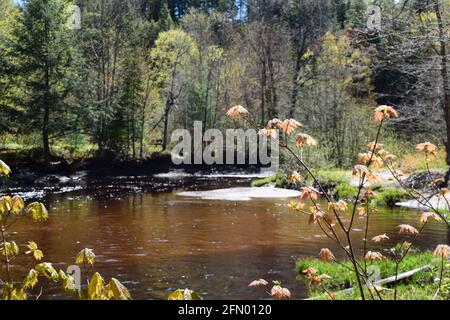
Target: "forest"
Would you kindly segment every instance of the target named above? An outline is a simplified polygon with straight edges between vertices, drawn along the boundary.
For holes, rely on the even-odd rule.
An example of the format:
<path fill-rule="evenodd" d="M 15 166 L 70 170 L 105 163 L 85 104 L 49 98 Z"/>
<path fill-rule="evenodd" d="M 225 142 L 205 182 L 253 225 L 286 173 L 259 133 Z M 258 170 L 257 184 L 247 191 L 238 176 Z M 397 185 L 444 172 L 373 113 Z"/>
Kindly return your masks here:
<path fill-rule="evenodd" d="M 450 98 L 449 75 L 450 2 L 446 0 L 0 0 L 0 300 L 44 299 L 121 300 L 137 299 L 204 300 L 450 300 Z M 216 137 L 230 129 L 239 130 L 227 149 L 234 157 L 239 141 L 262 157 L 261 149 L 247 134 L 270 140 L 270 157 L 279 157 L 275 170 L 231 163 L 174 164 L 193 150 L 180 152 L 174 133 L 194 137 L 194 146 L 216 158 L 224 154 L 225 140 Z"/>
<path fill-rule="evenodd" d="M 101 156 L 109 153 L 119 158 L 143 159 L 155 151 L 165 151 L 170 143 L 170 132 L 176 128 L 192 128 L 194 121 L 202 121 L 204 129 L 233 127 L 224 115 L 232 105 L 242 105 L 253 113 L 261 125 L 276 117 L 297 118 L 320 142 L 320 148 L 310 156 L 312 162 L 330 167 L 350 167 L 354 153 L 364 146 L 368 133 L 365 129 L 374 105 L 394 105 L 404 116 L 389 126 L 389 139 L 401 153 L 411 151 L 424 135 L 441 145 L 447 140 L 448 96 L 448 65 L 445 44 L 448 40 L 448 4 L 444 1 L 375 1 L 382 7 L 381 30 L 367 28 L 369 2 L 362 0 L 279 1 L 273 0 L 238 1 L 228 0 L 206 1 L 131 0 L 123 1 L 77 1 L 81 15 L 79 30 L 67 28 L 69 0 L 25 1 L 17 5 L 8 0 L 2 0 L 0 20 L 0 106 L 1 118 L 0 145 L 4 149 L 40 149 L 39 155 L 48 161 L 57 154 L 66 157 Z"/>

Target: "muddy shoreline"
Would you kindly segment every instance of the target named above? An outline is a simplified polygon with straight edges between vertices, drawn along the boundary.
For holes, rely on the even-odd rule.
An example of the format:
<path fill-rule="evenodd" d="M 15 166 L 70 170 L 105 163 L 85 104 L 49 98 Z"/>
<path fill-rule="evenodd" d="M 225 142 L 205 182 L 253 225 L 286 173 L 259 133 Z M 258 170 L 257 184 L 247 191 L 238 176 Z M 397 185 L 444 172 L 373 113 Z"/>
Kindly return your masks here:
<path fill-rule="evenodd" d="M 170 154 L 161 154 L 157 153 L 152 156 L 141 161 L 135 160 L 125 160 L 112 157 L 98 157 L 86 159 L 81 159 L 70 162 L 62 158 L 53 158 L 48 164 L 38 158 L 22 158 L 9 155 L 2 155 L 2 159 L 9 165 L 12 170 L 11 174 L 8 178 L 0 180 L 0 186 L 3 190 L 5 188 L 28 187 L 32 186 L 39 187 L 51 187 L 57 185 L 64 185 L 73 186 L 82 185 L 89 182 L 99 182 L 119 177 L 151 177 L 160 174 L 167 174 L 173 172 L 180 172 L 181 175 L 204 175 L 221 174 L 225 175 L 230 174 L 257 174 L 261 172 L 261 167 L 252 165 L 188 165 L 190 164 L 177 165 L 173 164 Z"/>
<path fill-rule="evenodd" d="M 33 199 L 39 199 L 51 194 L 82 191 L 91 193 L 96 197 L 114 197 L 126 193 L 151 192 L 169 192 L 180 189 L 189 191 L 210 190 L 222 185 L 247 187 L 254 179 L 264 177 L 260 166 L 244 165 L 184 165 L 178 166 L 173 164 L 170 154 L 162 153 L 156 153 L 152 156 L 141 161 L 117 159 L 113 155 L 76 160 L 71 162 L 61 158 L 53 158 L 47 165 L 40 157 L 32 158 L 29 154 L 24 157 L 11 153 L 2 155 L 2 159 L 9 164 L 12 170 L 10 177 L 0 179 L 0 195 L 7 194 L 19 194 L 26 198 Z M 430 194 L 429 185 L 430 181 L 444 177 L 444 172 L 434 172 L 430 175 L 425 172 L 417 172 L 405 178 L 404 183 L 410 188 Z M 328 194 L 334 198 L 339 181 L 321 181 L 322 185 Z M 421 209 L 420 204 L 409 201 L 400 201 L 395 205 L 416 209 Z M 395 187 L 392 181 L 386 180 L 384 187 Z"/>
<path fill-rule="evenodd" d="M 261 172 L 262 167 L 247 165 L 185 165 L 177 166 L 172 163 L 170 155 L 166 154 L 156 154 L 152 157 L 140 161 L 109 158 L 96 158 L 76 160 L 70 163 L 63 159 L 52 159 L 48 165 L 40 160 L 33 160 L 28 157 L 24 159 L 2 158 L 11 166 L 12 172 L 9 177 L 0 179 L 0 195 L 11 194 L 17 194 L 27 199 L 43 199 L 54 194 L 69 193 L 89 193 L 94 198 L 111 198 L 120 197 L 126 194 L 145 192 L 150 193 L 169 192 L 180 189 L 192 191 L 213 189 L 219 186 L 249 186 L 252 180 L 264 176 Z"/>

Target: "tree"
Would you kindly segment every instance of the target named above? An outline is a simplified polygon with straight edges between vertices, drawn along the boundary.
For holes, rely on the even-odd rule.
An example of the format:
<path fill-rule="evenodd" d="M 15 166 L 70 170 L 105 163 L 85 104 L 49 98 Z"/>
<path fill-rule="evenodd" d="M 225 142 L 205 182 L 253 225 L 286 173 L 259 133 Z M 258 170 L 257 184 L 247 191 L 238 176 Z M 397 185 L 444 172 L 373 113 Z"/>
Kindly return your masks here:
<path fill-rule="evenodd" d="M 183 103 L 187 114 L 183 115 L 183 122 L 186 127 L 191 127 L 192 122 L 202 120 L 204 130 L 214 127 L 217 114 L 215 112 L 219 107 L 220 96 L 223 88 L 219 81 L 225 72 L 225 48 L 220 45 L 223 40 L 222 35 L 214 30 L 217 22 L 224 23 L 222 28 L 227 29 L 225 24 L 227 19 L 224 15 L 219 13 L 209 14 L 194 9 L 182 19 L 182 27 L 192 36 L 196 43 L 198 48 L 198 58 L 187 68 L 185 76 L 188 77 L 187 88 Z"/>
<path fill-rule="evenodd" d="M 0 52 L 3 52 L 0 56 L 0 118 L 7 120 L 7 121 L 0 121 L 0 132 L 11 132 L 19 129 L 20 118 L 23 114 L 16 104 L 17 97 L 21 92 L 20 87 L 17 82 L 17 74 L 16 70 L 17 64 L 12 58 L 15 54 L 14 49 L 14 44 L 15 40 L 13 27 L 18 23 L 20 13 L 17 7 L 12 6 L 11 1 L 1 0 L 0 5 Z"/>
<path fill-rule="evenodd" d="M 111 125 L 121 113 L 119 104 L 120 96 L 120 65 L 123 61 L 127 42 L 130 36 L 130 22 L 129 17 L 131 8 L 129 2 L 116 0 L 111 1 L 101 0 L 94 0 L 87 3 L 83 9 L 82 43 L 84 52 L 84 56 L 87 63 L 86 67 L 88 84 L 90 88 L 89 105 L 88 111 L 89 117 L 88 127 L 98 146 L 99 155 L 104 156 L 107 150 L 116 150 L 115 142 L 113 137 L 117 137 L 116 133 L 110 131 L 116 127 Z"/>
<path fill-rule="evenodd" d="M 14 32 L 16 40 L 13 54 L 18 58 L 19 64 L 18 71 L 23 80 L 23 84 L 26 88 L 24 102 L 28 116 L 28 125 L 39 125 L 41 131 L 43 151 L 46 162 L 50 161 L 50 136 L 60 130 L 64 123 L 61 119 L 68 110 L 66 100 L 73 88 L 71 84 L 73 80 L 76 62 L 76 53 L 74 47 L 73 31 L 69 30 L 66 25 L 67 17 L 66 9 L 69 2 L 65 0 L 29 0 L 24 2 L 24 12 L 19 18 Z"/>
<path fill-rule="evenodd" d="M 143 131 L 140 129 L 145 121 L 145 115 L 143 95 L 143 81 L 142 68 L 143 62 L 142 55 L 139 55 L 136 48 L 127 50 L 127 55 L 124 62 L 123 69 L 123 77 L 121 87 L 122 92 L 119 104 L 121 107 L 122 112 L 118 116 L 119 119 L 116 119 L 117 125 L 117 130 L 111 130 L 121 133 L 121 130 L 126 130 L 125 134 L 127 147 L 126 148 L 128 155 L 131 149 L 133 159 L 136 158 L 137 154 L 136 146 L 140 143 L 139 154 L 142 159 L 142 155 Z M 120 141 L 123 135 L 119 135 L 114 141 Z"/>
<path fill-rule="evenodd" d="M 162 121 L 163 125 L 163 150 L 166 150 L 168 141 L 168 133 L 169 117 L 174 108 L 181 93 L 185 85 L 184 80 L 180 77 L 180 73 L 189 63 L 193 59 L 198 55 L 198 49 L 194 39 L 182 30 L 175 29 L 160 33 L 155 45 L 150 54 L 151 59 L 154 84 L 161 88 L 161 93 L 164 100 L 164 109 L 162 117 L 155 126 L 156 128 Z"/>
<path fill-rule="evenodd" d="M 334 2 L 336 21 L 341 29 L 344 29 L 347 19 L 347 0 L 334 0 Z"/>
<path fill-rule="evenodd" d="M 367 129 L 370 118 L 370 110 L 375 106 L 375 100 L 371 93 L 371 77 L 370 60 L 363 50 L 352 46 L 350 38 L 346 35 L 335 35 L 331 33 L 326 33 L 323 38 L 321 48 L 317 50 L 316 57 L 308 66 L 308 72 L 312 73 L 304 85 L 305 89 L 301 96 L 300 120 L 317 138 L 323 148 L 320 152 L 315 151 L 313 160 L 318 162 L 320 157 L 327 159 L 327 163 L 332 163 L 339 168 L 351 165 L 353 157 L 357 154 L 370 133 Z"/>
<path fill-rule="evenodd" d="M 367 5 L 366 0 L 349 0 L 347 6 L 347 15 L 348 21 L 347 25 L 350 27 L 354 28 L 358 28 L 362 29 L 366 28 L 367 20 L 366 14 L 365 13 L 367 9 Z"/>
<path fill-rule="evenodd" d="M 440 58 L 440 69 L 442 80 L 442 106 L 444 111 L 447 135 L 446 145 L 447 155 L 447 163 L 450 167 L 450 100 L 448 68 L 448 61 L 446 43 L 446 38 L 448 38 L 448 31 L 446 35 L 444 30 L 448 30 L 441 13 L 441 9 L 440 4 L 438 0 L 433 0 L 433 5 L 434 11 L 436 15 L 439 40 L 439 52 L 438 54 Z M 450 168 L 446 176 L 447 184 L 450 178 Z"/>
<path fill-rule="evenodd" d="M 13 9 L 14 7 L 13 1 L 11 0 L 0 0 L 0 20 L 2 20 L 8 15 L 9 11 Z"/>
<path fill-rule="evenodd" d="M 252 56 L 252 65 L 251 69 L 252 74 L 245 75 L 254 79 L 258 82 L 258 87 L 257 100 L 252 103 L 258 103 L 260 108 L 259 113 L 260 124 L 263 124 L 270 119 L 276 118 L 279 114 L 280 98 L 279 94 L 281 87 L 285 84 L 281 81 L 284 77 L 282 62 L 288 49 L 286 46 L 286 30 L 282 24 L 276 22 L 254 21 L 242 28 L 243 41 L 241 49 L 243 54 Z"/>
<path fill-rule="evenodd" d="M 235 5 L 236 5 L 234 0 L 212 0 L 208 1 L 196 0 L 167 0 L 169 9 L 173 20 L 178 21 L 188 13 L 189 9 L 194 8 L 207 12 L 212 10 L 216 10 L 220 12 L 226 12 L 230 13 L 230 16 L 234 16 L 235 12 Z"/>
<path fill-rule="evenodd" d="M 296 1 L 292 0 L 286 2 L 283 14 L 283 18 L 286 22 L 289 30 L 290 44 L 292 47 L 293 60 L 291 102 L 290 100 L 289 118 L 294 118 L 294 114 L 296 110 L 301 83 L 305 83 L 301 78 L 305 76 L 304 73 L 305 66 L 313 56 L 307 54 L 310 46 L 320 38 L 330 26 L 332 11 L 328 0 L 306 0 Z"/>
<path fill-rule="evenodd" d="M 379 104 L 395 105 L 402 115 L 401 119 L 395 121 L 394 125 L 397 131 L 417 143 L 421 141 L 415 140 L 417 136 L 433 134 L 437 139 L 443 136 L 444 144 L 448 140 L 446 131 L 445 98 L 445 78 L 448 74 L 442 64 L 443 60 L 448 60 L 448 52 L 446 52 L 445 43 L 441 41 L 440 30 L 445 32 L 450 16 L 444 12 L 438 2 L 438 10 L 441 14 L 441 23 L 438 22 L 438 16 L 433 1 L 423 2 L 418 5 L 416 1 L 397 3 L 390 0 L 386 0 L 381 3 L 383 8 L 382 21 L 382 29 L 373 53 L 375 72 L 374 82 Z M 415 135 L 411 136 L 412 131 Z"/>

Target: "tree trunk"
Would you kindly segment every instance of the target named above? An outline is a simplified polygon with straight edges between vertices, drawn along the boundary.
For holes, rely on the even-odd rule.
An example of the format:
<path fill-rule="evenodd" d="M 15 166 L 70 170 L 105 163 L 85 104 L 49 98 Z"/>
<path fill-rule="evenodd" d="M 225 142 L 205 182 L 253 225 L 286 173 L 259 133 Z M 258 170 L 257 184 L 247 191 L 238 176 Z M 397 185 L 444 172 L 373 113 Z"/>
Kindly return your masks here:
<path fill-rule="evenodd" d="M 140 128 L 139 147 L 139 157 L 142 162 L 143 156 L 143 143 L 144 139 L 145 121 L 145 106 L 144 104 L 141 110 L 141 119 Z"/>
<path fill-rule="evenodd" d="M 50 155 L 49 132 L 49 127 L 50 105 L 51 101 L 50 90 L 50 74 L 48 66 L 46 62 L 45 69 L 45 98 L 43 119 L 42 126 L 42 132 L 43 150 L 45 163 L 49 163 L 50 159 Z"/>
<path fill-rule="evenodd" d="M 269 97 L 269 111 L 268 109 L 269 117 L 270 119 L 277 118 L 278 116 L 277 107 L 278 101 L 275 80 L 275 70 L 274 63 L 272 55 L 272 51 L 270 45 L 270 43 L 267 48 L 267 57 L 268 61 L 267 62 L 269 74 L 269 78 L 270 82 L 269 89 L 270 96 Z"/>
<path fill-rule="evenodd" d="M 261 76 L 261 82 L 260 86 L 261 86 L 260 90 L 260 95 L 261 103 L 260 101 L 261 115 L 261 126 L 265 128 L 266 123 L 265 122 L 265 112 L 266 94 L 267 76 L 266 72 L 266 68 L 265 61 L 262 65 Z"/>
<path fill-rule="evenodd" d="M 50 154 L 49 133 L 48 125 L 49 121 L 49 113 L 50 113 L 48 104 L 46 104 L 44 108 L 44 113 L 42 130 L 43 146 L 44 158 L 46 163 L 50 162 Z"/>
<path fill-rule="evenodd" d="M 443 91 L 443 107 L 445 116 L 445 120 L 447 132 L 446 136 L 447 138 L 446 144 L 447 158 L 447 163 L 450 167 L 450 105 L 449 86 L 447 70 L 448 63 L 447 56 L 445 38 L 444 24 L 443 23 L 438 0 L 434 0 L 434 7 L 437 19 L 438 25 L 440 44 L 441 70 L 442 81 Z M 450 176 L 450 169 L 446 176 L 446 185 L 448 183 Z"/>
<path fill-rule="evenodd" d="M 203 125 L 203 131 L 206 131 L 208 126 L 207 127 L 208 114 L 208 110 L 210 94 L 210 90 L 212 74 L 212 69 L 210 68 L 208 72 L 207 79 L 206 91 L 205 96 L 204 104 Z"/>
<path fill-rule="evenodd" d="M 165 151 L 167 149 L 168 139 L 168 127 L 169 115 L 173 105 L 173 101 L 172 97 L 169 97 L 166 102 L 166 106 L 164 114 L 164 120 L 163 139 L 163 150 L 161 151 Z"/>
<path fill-rule="evenodd" d="M 293 87 L 292 91 L 291 100 L 291 104 L 289 113 L 289 117 L 290 119 L 294 118 L 298 95 L 300 86 L 299 85 L 298 79 L 301 67 L 301 60 L 302 56 L 298 53 L 297 54 L 295 68 L 293 77 L 292 82 Z"/>
<path fill-rule="evenodd" d="M 133 102 L 132 111 L 132 149 L 132 156 L 134 160 L 136 157 L 136 115 L 134 103 Z"/>

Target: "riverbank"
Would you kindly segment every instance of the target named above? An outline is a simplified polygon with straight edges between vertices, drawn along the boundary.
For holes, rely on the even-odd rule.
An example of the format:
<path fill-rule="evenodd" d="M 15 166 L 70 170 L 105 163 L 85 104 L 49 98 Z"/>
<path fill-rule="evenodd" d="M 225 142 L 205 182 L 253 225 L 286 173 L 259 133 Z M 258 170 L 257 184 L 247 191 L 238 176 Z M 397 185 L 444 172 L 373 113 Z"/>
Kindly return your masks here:
<path fill-rule="evenodd" d="M 296 267 L 301 279 L 308 282 L 303 272 L 308 268 L 314 268 L 318 275 L 325 274 L 330 278 L 323 281 L 322 286 L 316 285 L 309 285 L 308 295 L 309 299 L 316 300 L 329 300 L 330 296 L 324 290 L 324 288 L 333 293 L 334 299 L 339 300 L 351 300 L 360 299 L 358 290 L 347 290 L 350 288 L 357 288 L 357 283 L 354 275 L 351 271 L 351 262 L 345 261 L 337 263 L 320 261 L 316 259 L 298 259 Z M 399 274 L 408 272 L 412 270 L 419 271 L 397 282 L 397 298 L 400 300 L 432 300 L 437 290 L 438 284 L 436 280 L 439 276 L 440 260 L 433 257 L 432 252 L 427 251 L 423 252 L 416 252 L 407 256 L 403 262 L 399 266 Z M 372 268 L 376 267 L 379 272 L 376 276 L 377 280 L 386 279 L 395 275 L 395 262 L 388 259 L 369 263 Z M 379 288 L 381 298 L 388 300 L 393 299 L 393 281 Z M 448 293 L 444 293 L 436 297 L 436 300 L 448 299 Z M 448 282 L 449 278 L 445 278 L 445 282 Z M 419 269 L 425 266 L 428 268 Z"/>
<path fill-rule="evenodd" d="M 406 208 L 417 209 L 425 208 L 418 202 L 412 199 L 410 193 L 400 186 L 399 182 L 395 179 L 389 171 L 385 170 L 376 170 L 376 175 L 381 178 L 380 182 L 375 184 L 367 182 L 365 186 L 370 188 L 375 192 L 374 203 L 378 206 L 384 206 L 393 207 L 398 205 Z M 320 184 L 328 195 L 333 199 L 351 201 L 356 197 L 358 190 L 359 183 L 358 179 L 353 176 L 351 170 L 328 169 L 330 170 L 320 169 L 314 172 Z M 447 203 L 432 196 L 436 193 L 436 187 L 431 184 L 435 181 L 443 181 L 446 171 L 442 169 L 433 169 L 430 173 L 422 170 L 414 171 L 404 175 L 401 179 L 403 185 L 409 189 L 417 191 L 430 198 L 430 200 L 436 208 L 448 210 Z M 279 172 L 270 176 L 252 181 L 252 186 L 256 187 L 260 187 L 268 185 L 273 185 L 279 188 L 298 189 L 304 186 L 312 186 L 318 189 L 317 183 L 309 176 L 305 176 L 301 182 L 294 184 L 289 182 L 288 175 L 282 172 Z"/>
<path fill-rule="evenodd" d="M 0 158 L 10 166 L 12 172 L 8 179 L 0 180 L 0 185 L 7 187 L 32 186 L 41 187 L 60 185 L 78 186 L 92 180 L 106 180 L 119 177 L 148 177 L 167 174 L 166 177 L 181 175 L 210 175 L 214 174 L 253 175 L 260 177 L 261 167 L 251 165 L 208 165 L 204 164 L 198 165 L 192 164 L 174 165 L 170 153 L 163 153 L 155 152 L 151 156 L 141 160 L 123 159 L 110 154 L 100 157 L 79 158 L 70 160 L 60 157 L 54 157 L 47 163 L 43 161 L 39 151 L 32 150 L 25 153 L 15 152 L 0 152 Z"/>
<path fill-rule="evenodd" d="M 181 177 L 194 176 L 229 175 L 233 177 L 244 176 L 248 178 L 255 178 L 251 182 L 251 187 L 258 187 L 270 185 L 280 188 L 293 189 L 297 190 L 306 185 L 318 188 L 317 184 L 309 177 L 305 176 L 303 182 L 294 184 L 290 183 L 287 174 L 281 171 L 273 175 L 260 176 L 261 168 L 257 166 L 245 165 L 190 165 L 186 164 L 179 166 L 173 164 L 170 153 L 154 152 L 151 156 L 141 160 L 122 159 L 110 153 L 100 157 L 87 157 L 68 160 L 62 157 L 53 157 L 47 164 L 43 161 L 39 150 L 30 149 L 25 152 L 1 151 L 0 158 L 9 164 L 12 170 L 11 176 L 7 179 L 0 180 L 0 185 L 5 189 L 25 187 L 31 187 L 54 190 L 66 187 L 77 188 L 83 187 L 93 181 L 97 184 L 108 183 L 117 178 L 141 178 L 159 176 L 161 178 L 167 178 L 168 184 L 162 179 L 161 183 L 144 183 L 152 192 L 186 187 L 185 179 L 176 179 Z M 321 185 L 331 198 L 352 201 L 357 194 L 359 181 L 353 176 L 351 170 L 329 169 L 316 169 L 314 171 Z M 387 170 L 379 170 L 375 173 L 382 179 L 381 183 L 369 185 L 375 192 L 375 204 L 379 206 L 387 206 L 392 207 L 398 205 L 408 208 L 417 209 L 422 209 L 422 205 L 411 198 L 410 194 L 403 189 Z M 433 204 L 441 209 L 448 210 L 446 202 L 431 198 L 435 190 L 430 185 L 430 181 L 442 180 L 446 172 L 442 169 L 433 169 L 430 175 L 427 171 L 417 170 L 403 176 L 402 181 L 408 188 L 419 191 L 428 196 Z"/>

